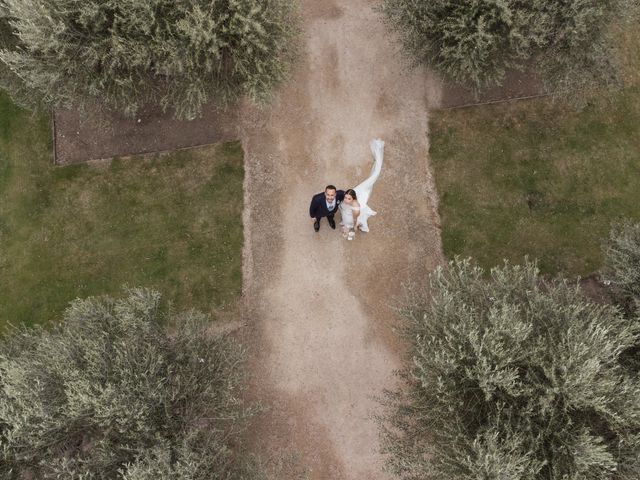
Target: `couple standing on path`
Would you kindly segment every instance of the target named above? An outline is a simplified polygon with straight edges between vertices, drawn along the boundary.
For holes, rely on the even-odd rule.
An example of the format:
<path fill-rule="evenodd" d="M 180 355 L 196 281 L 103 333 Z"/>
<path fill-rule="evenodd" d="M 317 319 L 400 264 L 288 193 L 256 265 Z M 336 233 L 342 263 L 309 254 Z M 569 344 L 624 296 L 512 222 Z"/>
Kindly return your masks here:
<path fill-rule="evenodd" d="M 334 215 L 340 209 L 342 232 L 344 237 L 348 240 L 353 240 L 357 229 L 363 232 L 369 232 L 368 218 L 377 214 L 367 205 L 374 184 L 380 173 L 382 165 L 384 152 L 384 142 L 378 138 L 370 142 L 370 148 L 375 160 L 371 174 L 367 179 L 352 189 L 345 190 L 339 190 L 333 185 L 328 185 L 324 191 L 313 196 L 310 204 L 309 213 L 314 223 L 314 231 L 319 232 L 321 218 L 326 217 L 329 224 L 332 229 L 336 228 Z"/>

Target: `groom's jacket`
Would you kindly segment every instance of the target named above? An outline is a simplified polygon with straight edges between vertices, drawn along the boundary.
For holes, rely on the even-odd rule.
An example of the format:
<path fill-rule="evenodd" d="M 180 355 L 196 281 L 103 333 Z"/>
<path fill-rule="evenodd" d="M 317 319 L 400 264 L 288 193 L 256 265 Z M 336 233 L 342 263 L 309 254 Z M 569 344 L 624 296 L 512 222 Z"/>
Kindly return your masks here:
<path fill-rule="evenodd" d="M 340 204 L 344 198 L 344 190 L 337 190 L 336 195 L 335 209 L 329 211 L 326 204 L 326 200 L 324 191 L 313 196 L 310 205 L 309 211 L 310 217 L 315 218 L 319 218 L 328 216 L 336 213 Z"/>

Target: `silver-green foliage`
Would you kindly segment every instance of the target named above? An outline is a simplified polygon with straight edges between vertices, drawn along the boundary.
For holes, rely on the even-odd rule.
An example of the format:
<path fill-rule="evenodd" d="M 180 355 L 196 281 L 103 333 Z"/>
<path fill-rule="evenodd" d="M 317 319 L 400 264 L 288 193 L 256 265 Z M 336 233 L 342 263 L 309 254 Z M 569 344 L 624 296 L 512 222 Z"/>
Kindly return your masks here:
<path fill-rule="evenodd" d="M 134 288 L 123 299 L 95 298 L 74 301 L 64 314 L 64 321 L 53 328 L 21 329 L 2 340 L 0 351 L 0 478 L 77 479 L 178 480 L 259 478 L 248 473 L 250 462 L 245 465 L 237 449 L 238 434 L 251 411 L 237 396 L 241 373 L 242 349 L 227 336 L 207 334 L 207 317 L 195 311 L 180 315 L 165 315 L 157 292 Z M 169 335 L 159 321 L 175 322 L 179 327 Z"/>
<path fill-rule="evenodd" d="M 560 1 L 538 0 L 382 0 L 381 9 L 388 23 L 398 34 L 403 45 L 417 64 L 424 64 L 437 70 L 447 78 L 480 89 L 501 83 L 507 70 L 532 65 L 540 74 L 552 91 L 561 92 L 617 82 L 617 66 L 609 27 L 613 18 L 629 16 L 631 10 L 637 11 L 637 3 L 630 0 L 572 0 Z"/>
<path fill-rule="evenodd" d="M 610 232 L 608 242 L 604 245 L 605 265 L 605 276 L 612 286 L 628 299 L 636 302 L 640 308 L 640 223 L 636 223 L 626 220 L 613 227 Z"/>
<path fill-rule="evenodd" d="M 488 276 L 468 261 L 457 260 L 432 274 L 430 295 L 417 292 L 402 312 L 408 323 L 408 333 L 412 348 L 412 361 L 404 376 L 405 387 L 388 395 L 388 414 L 384 419 L 385 444 L 393 471 L 403 479 L 470 480 L 474 479 L 575 480 L 636 479 L 640 476 L 640 384 L 619 365 L 620 354 L 634 342 L 633 328 L 615 307 L 591 304 L 574 285 L 541 279 L 534 264 L 493 268 Z"/>
<path fill-rule="evenodd" d="M 209 101 L 221 106 L 244 95 L 258 102 L 268 99 L 274 87 L 287 78 L 295 47 L 297 16 L 292 0 L 196 0 L 186 1 L 164 0 L 0 0 L 0 11 L 7 15 L 18 44 L 0 49 L 0 80 L 24 105 L 81 105 L 94 98 L 132 115 L 145 103 L 154 102 L 174 110 L 176 117 L 190 119 L 199 116 L 203 105 Z"/>

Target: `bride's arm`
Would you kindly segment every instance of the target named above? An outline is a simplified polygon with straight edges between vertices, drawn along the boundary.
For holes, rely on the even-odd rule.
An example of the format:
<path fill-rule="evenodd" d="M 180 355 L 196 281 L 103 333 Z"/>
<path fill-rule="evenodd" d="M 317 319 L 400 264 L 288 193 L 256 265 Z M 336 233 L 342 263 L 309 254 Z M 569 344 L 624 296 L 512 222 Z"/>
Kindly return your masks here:
<path fill-rule="evenodd" d="M 358 219 L 360 212 L 360 207 L 359 203 L 356 202 L 352 209 L 353 219 L 354 231 L 357 231 Z"/>

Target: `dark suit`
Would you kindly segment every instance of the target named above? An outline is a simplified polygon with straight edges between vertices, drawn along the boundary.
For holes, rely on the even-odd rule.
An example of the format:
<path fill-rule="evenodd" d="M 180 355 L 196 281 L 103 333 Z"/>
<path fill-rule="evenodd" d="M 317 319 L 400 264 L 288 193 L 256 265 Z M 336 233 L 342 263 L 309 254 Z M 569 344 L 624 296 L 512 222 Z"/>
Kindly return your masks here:
<path fill-rule="evenodd" d="M 323 217 L 330 217 L 332 218 L 337 211 L 340 204 L 344 198 L 344 190 L 337 190 L 335 200 L 335 208 L 331 211 L 327 208 L 326 201 L 325 193 L 323 192 L 317 194 L 313 196 L 310 205 L 309 211 L 310 217 L 314 218 L 318 220 Z"/>

